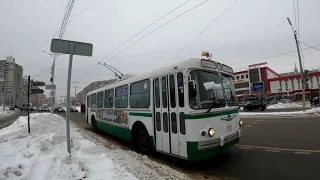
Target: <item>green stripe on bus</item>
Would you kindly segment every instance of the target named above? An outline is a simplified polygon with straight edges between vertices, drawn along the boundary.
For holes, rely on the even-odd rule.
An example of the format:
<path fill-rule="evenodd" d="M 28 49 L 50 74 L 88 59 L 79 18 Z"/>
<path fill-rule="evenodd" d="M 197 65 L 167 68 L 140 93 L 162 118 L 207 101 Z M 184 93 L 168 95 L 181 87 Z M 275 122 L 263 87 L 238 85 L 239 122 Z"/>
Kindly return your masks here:
<path fill-rule="evenodd" d="M 148 117 L 152 117 L 152 113 L 143 113 L 133 112 L 129 112 L 130 117 L 131 116 L 135 116 Z"/>
<path fill-rule="evenodd" d="M 97 125 L 98 128 L 113 135 L 129 141 L 132 141 L 132 137 L 131 130 L 129 129 L 120 127 L 105 123 L 98 121 L 96 121 Z"/>
<path fill-rule="evenodd" d="M 227 115 L 231 114 L 238 113 L 238 110 L 234 110 L 230 111 L 220 112 L 215 113 L 207 114 L 194 115 L 190 115 L 186 114 L 185 117 L 185 119 L 198 119 L 207 118 L 220 116 Z"/>

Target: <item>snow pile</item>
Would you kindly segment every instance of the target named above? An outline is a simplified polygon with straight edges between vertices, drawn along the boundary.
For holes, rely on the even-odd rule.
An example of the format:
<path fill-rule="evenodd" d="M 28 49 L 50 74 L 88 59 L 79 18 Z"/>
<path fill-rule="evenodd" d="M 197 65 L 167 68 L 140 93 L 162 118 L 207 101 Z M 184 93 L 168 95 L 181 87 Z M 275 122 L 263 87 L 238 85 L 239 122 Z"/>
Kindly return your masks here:
<path fill-rule="evenodd" d="M 31 114 L 31 135 L 27 131 L 27 121 L 26 117 L 21 117 L 9 127 L 0 130 L 0 179 L 11 179 L 9 180 L 20 179 L 41 180 L 45 179 L 49 180 L 62 179 L 111 179 L 138 179 L 115 163 L 113 156 L 107 149 L 83 138 L 81 134 L 74 129 L 71 130 L 72 138 L 72 156 L 70 157 L 66 150 L 65 121 L 60 116 L 47 114 Z"/>
<path fill-rule="evenodd" d="M 279 103 L 272 105 L 268 106 L 267 109 L 275 109 L 290 108 L 301 108 L 302 106 L 302 105 L 295 103 L 285 103 L 279 102 Z"/>
<path fill-rule="evenodd" d="M 303 111 L 284 112 L 239 112 L 240 116 L 290 116 L 303 116 L 307 115 L 316 116 L 320 116 L 320 108 L 311 108 L 313 109 L 309 109 L 303 112 Z"/>
<path fill-rule="evenodd" d="M 169 167 L 150 160 L 147 156 L 139 154 L 135 152 L 121 149 L 104 138 L 92 132 L 82 129 L 74 128 L 72 123 L 71 125 L 72 149 L 72 156 L 70 157 L 66 149 L 65 120 L 60 116 L 47 113 L 31 114 L 31 135 L 27 131 L 27 117 L 21 117 L 11 125 L 0 130 L 0 180 L 6 179 L 10 179 L 40 180 L 44 179 L 49 180 L 64 179 L 113 179 L 140 179 L 144 180 L 155 179 L 166 179 L 185 180 L 189 179 L 186 175 L 174 170 Z"/>
<path fill-rule="evenodd" d="M 0 114 L 0 118 L 12 115 L 18 112 L 18 110 L 5 110 L 3 111 L 1 107 Z"/>

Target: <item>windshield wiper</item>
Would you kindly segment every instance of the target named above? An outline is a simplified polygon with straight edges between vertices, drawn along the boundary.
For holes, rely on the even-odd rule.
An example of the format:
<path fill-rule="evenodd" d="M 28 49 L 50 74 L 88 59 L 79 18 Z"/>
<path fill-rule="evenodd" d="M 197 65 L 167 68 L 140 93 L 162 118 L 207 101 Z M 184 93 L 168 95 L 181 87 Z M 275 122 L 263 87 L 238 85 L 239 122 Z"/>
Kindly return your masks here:
<path fill-rule="evenodd" d="M 210 104 L 209 108 L 208 108 L 207 112 L 208 114 L 211 110 L 211 109 L 216 107 L 216 108 L 221 106 L 222 103 L 221 102 L 217 102 L 214 100 L 208 100 L 200 102 L 201 106 L 203 104 Z"/>

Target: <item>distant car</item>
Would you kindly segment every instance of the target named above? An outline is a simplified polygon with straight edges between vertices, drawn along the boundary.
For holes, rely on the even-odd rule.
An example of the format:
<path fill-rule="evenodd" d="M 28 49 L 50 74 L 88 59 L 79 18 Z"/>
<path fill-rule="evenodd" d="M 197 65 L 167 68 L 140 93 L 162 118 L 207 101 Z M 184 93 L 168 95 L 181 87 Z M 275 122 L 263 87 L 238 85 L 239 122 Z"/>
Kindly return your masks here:
<path fill-rule="evenodd" d="M 15 110 L 15 107 L 14 106 L 10 106 L 9 110 L 10 109 L 11 110 Z"/>
<path fill-rule="evenodd" d="M 242 108 L 246 111 L 250 111 L 255 110 L 263 111 L 267 109 L 267 107 L 265 103 L 262 102 L 264 101 L 250 101 L 247 105 Z"/>
<path fill-rule="evenodd" d="M 65 110 L 65 109 L 61 107 L 55 107 L 54 111 L 57 112 L 61 113 L 66 111 Z"/>
<path fill-rule="evenodd" d="M 274 99 L 270 100 L 269 103 L 271 105 L 279 103 L 278 102 L 278 100 Z"/>
<path fill-rule="evenodd" d="M 22 111 L 28 111 L 28 104 L 22 104 L 22 107 L 21 105 L 19 109 Z M 34 109 L 30 104 L 29 109 L 31 111 L 35 110 Z"/>
<path fill-rule="evenodd" d="M 70 107 L 70 112 L 78 112 L 78 110 L 74 107 Z"/>

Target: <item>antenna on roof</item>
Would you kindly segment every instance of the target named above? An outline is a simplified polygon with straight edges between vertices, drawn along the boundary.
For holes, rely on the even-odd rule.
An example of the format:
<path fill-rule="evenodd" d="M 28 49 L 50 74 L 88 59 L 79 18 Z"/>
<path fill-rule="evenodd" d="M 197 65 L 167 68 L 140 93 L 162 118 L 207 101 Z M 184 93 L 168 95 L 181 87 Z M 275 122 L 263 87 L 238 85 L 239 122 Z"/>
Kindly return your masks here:
<path fill-rule="evenodd" d="M 101 65 L 107 68 L 114 73 L 116 78 L 122 79 L 123 74 L 121 72 L 115 68 L 111 66 L 106 64 L 107 63 L 103 63 L 103 64 L 99 62 L 98 65 Z M 120 74 L 121 75 L 118 74 L 119 72 Z"/>

